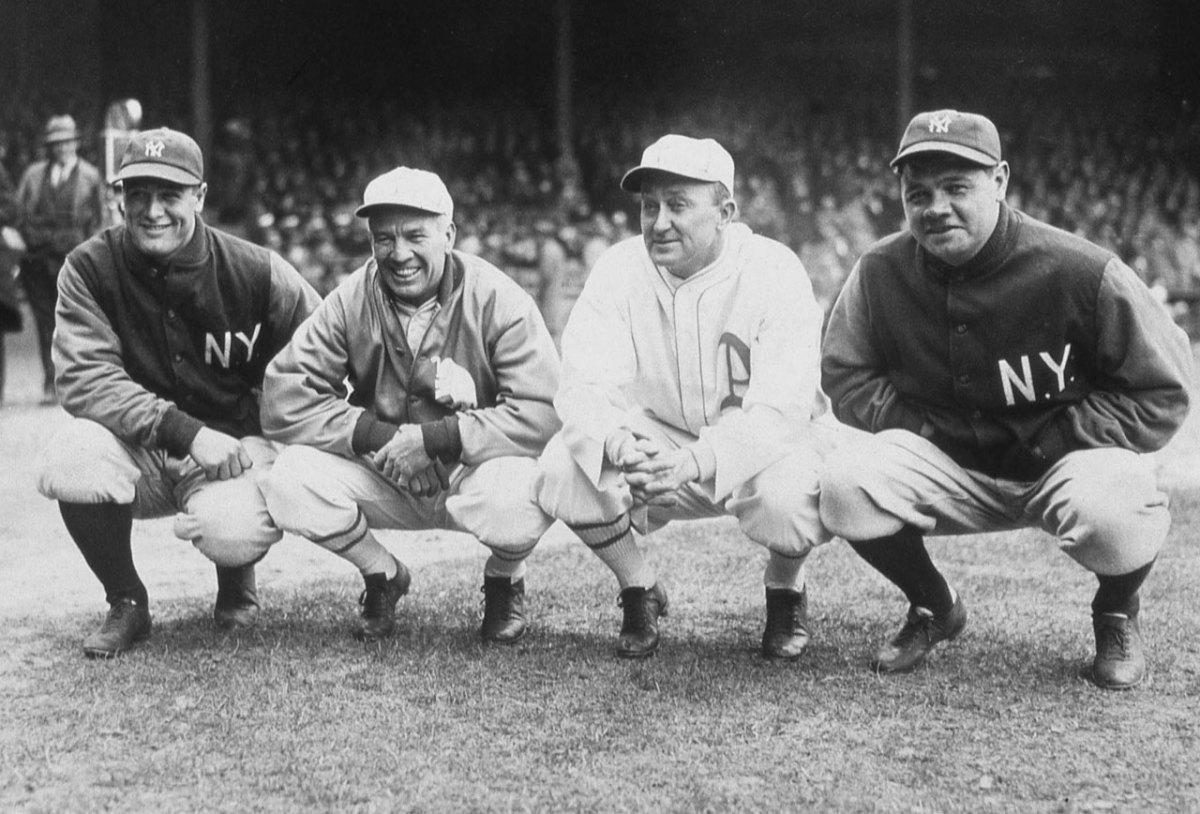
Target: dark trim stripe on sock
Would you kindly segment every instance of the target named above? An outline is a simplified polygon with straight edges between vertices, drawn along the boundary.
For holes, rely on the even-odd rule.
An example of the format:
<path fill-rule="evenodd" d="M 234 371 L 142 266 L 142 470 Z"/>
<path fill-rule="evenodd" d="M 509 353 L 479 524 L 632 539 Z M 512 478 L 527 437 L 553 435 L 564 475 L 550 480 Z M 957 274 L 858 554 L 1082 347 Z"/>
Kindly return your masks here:
<path fill-rule="evenodd" d="M 354 522 L 346 530 L 325 536 L 309 538 L 315 543 L 335 554 L 341 554 L 357 545 L 368 533 L 370 529 L 360 508 L 358 508 Z M 337 545 L 345 538 L 349 538 L 345 545 Z"/>
<path fill-rule="evenodd" d="M 500 560 L 507 562 L 519 562 L 527 558 L 537 545 L 536 542 L 526 548 L 518 551 L 506 550 L 502 550 L 485 544 L 493 556 Z"/>
<path fill-rule="evenodd" d="M 590 524 L 569 524 L 569 528 L 579 536 L 586 546 L 594 551 L 606 548 L 616 543 L 630 532 L 632 525 L 630 516 L 627 512 L 616 520 Z"/>

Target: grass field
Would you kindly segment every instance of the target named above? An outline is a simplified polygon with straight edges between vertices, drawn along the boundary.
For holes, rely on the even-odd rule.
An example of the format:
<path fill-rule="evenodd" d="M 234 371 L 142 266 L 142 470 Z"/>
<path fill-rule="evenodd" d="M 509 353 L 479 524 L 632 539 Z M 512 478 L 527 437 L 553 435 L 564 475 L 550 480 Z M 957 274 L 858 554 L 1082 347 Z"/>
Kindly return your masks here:
<path fill-rule="evenodd" d="M 1200 811 L 1200 423 L 1196 413 L 1159 461 L 1174 504 L 1174 529 L 1144 591 L 1143 622 L 1152 674 L 1149 686 L 1127 693 L 1103 693 L 1079 676 L 1093 652 L 1088 605 L 1095 581 L 1035 532 L 933 540 L 930 548 L 967 601 L 972 616 L 966 632 L 912 675 L 880 678 L 866 668 L 871 653 L 896 627 L 905 607 L 896 593 L 838 542 L 819 550 L 809 564 L 815 641 L 798 664 L 767 664 L 756 655 L 762 621 L 761 550 L 744 541 L 728 521 L 676 524 L 658 533 L 647 546 L 672 597 L 661 654 L 644 663 L 628 664 L 610 655 L 619 621 L 613 578 L 581 545 L 552 545 L 534 553 L 529 573 L 534 630 L 513 649 L 485 649 L 476 642 L 480 549 L 440 548 L 449 561 L 419 560 L 413 553 L 438 542 L 410 536 L 388 542 L 414 565 L 414 591 L 402 601 L 403 631 L 384 645 L 362 646 L 346 634 L 361 582 L 327 554 L 291 541 L 278 547 L 258 569 L 267 607 L 258 630 L 238 636 L 220 635 L 209 622 L 213 572 L 203 558 L 169 537 L 169 520 L 135 525 L 135 551 L 152 593 L 156 629 L 151 642 L 115 662 L 88 662 L 79 655 L 80 638 L 101 618 L 100 592 L 63 532 L 55 509 L 32 491 L 35 454 L 64 415 L 27 405 L 39 388 L 26 339 L 0 422 L 0 734 L 0 811 L 789 811 Z"/>
<path fill-rule="evenodd" d="M 1079 676 L 1093 648 L 1087 611 L 1094 580 L 1057 551 L 1050 539 L 1031 532 L 934 540 L 931 547 L 968 602 L 973 617 L 966 633 L 913 675 L 881 678 L 866 670 L 869 653 L 892 631 L 903 609 L 895 593 L 839 543 L 819 550 L 810 567 L 816 638 L 802 662 L 789 665 L 765 663 L 756 654 L 762 612 L 761 553 L 725 522 L 678 524 L 658 533 L 649 546 L 673 598 L 662 653 L 645 663 L 624 663 L 610 656 L 618 618 L 611 577 L 581 546 L 534 556 L 530 579 L 535 627 L 525 643 L 510 649 L 482 648 L 475 639 L 479 579 L 475 568 L 444 562 L 422 567 L 404 607 L 403 633 L 383 644 L 364 647 L 345 632 L 360 584 L 351 576 L 265 594 L 269 606 L 259 630 L 239 636 L 219 635 L 209 623 L 207 598 L 156 603 L 156 632 L 149 644 L 112 663 L 91 663 L 78 656 L 79 638 L 97 615 L 19 621 L 4 641 L 0 808 L 33 811 L 443 810 L 448 811 L 720 811 L 809 809 L 859 811 L 1184 811 L 1200 809 L 1200 600 L 1194 587 L 1200 580 L 1200 494 L 1175 494 L 1176 526 L 1145 594 L 1143 617 L 1153 671 L 1150 687 L 1127 693 L 1100 692 Z"/>

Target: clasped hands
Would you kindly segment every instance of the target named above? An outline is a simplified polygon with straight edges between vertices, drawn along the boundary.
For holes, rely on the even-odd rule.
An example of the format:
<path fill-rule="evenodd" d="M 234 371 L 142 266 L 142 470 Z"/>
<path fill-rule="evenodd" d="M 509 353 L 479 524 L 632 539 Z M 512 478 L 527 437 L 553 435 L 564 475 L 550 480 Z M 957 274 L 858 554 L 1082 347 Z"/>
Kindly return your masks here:
<path fill-rule="evenodd" d="M 449 487 L 448 471 L 441 463 L 429 457 L 425 449 L 422 431 L 417 424 L 403 424 L 392 438 L 372 456 L 372 464 L 383 475 L 402 489 L 420 497 L 430 497 Z"/>
<path fill-rule="evenodd" d="M 605 444 L 610 462 L 621 469 L 636 504 L 663 506 L 674 506 L 679 500 L 679 490 L 686 484 L 699 479 L 700 473 L 697 459 L 686 449 L 663 450 L 658 442 L 636 431 L 622 430 Z"/>

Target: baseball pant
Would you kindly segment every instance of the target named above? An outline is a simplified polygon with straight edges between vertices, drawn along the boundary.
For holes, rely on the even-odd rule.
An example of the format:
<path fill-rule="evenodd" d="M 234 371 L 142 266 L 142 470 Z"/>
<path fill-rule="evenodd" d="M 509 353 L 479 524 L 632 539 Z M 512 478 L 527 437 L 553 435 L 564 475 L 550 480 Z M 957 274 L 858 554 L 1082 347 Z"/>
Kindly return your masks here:
<path fill-rule="evenodd" d="M 303 445 L 291 445 L 282 450 L 273 468 L 260 483 L 268 509 L 279 527 L 336 552 L 341 547 L 351 545 L 369 529 L 444 529 L 469 533 L 503 559 L 514 559 L 530 552 L 553 521 L 536 505 L 532 493 L 537 464 L 533 458 L 499 457 L 474 466 L 459 465 L 449 473 L 449 487 L 433 497 L 417 497 L 401 489 L 363 460 L 347 458 Z"/>
<path fill-rule="evenodd" d="M 20 261 L 20 282 L 26 294 L 34 319 L 45 388 L 52 388 L 54 383 L 54 372 L 51 356 L 52 337 L 55 323 L 55 309 L 57 297 L 57 278 L 65 259 L 63 255 L 37 253 L 28 255 Z"/>
<path fill-rule="evenodd" d="M 746 537 L 775 553 L 792 558 L 805 556 L 816 546 L 828 541 L 831 536 L 820 520 L 818 508 L 818 480 L 822 456 L 844 429 L 838 425 L 812 422 L 810 440 L 789 444 L 789 453 L 734 490 L 728 498 L 716 501 L 712 481 L 686 484 L 678 491 L 679 500 L 673 507 L 635 505 L 627 485 L 619 478 L 610 488 L 598 488 L 577 465 L 560 433 L 553 437 L 539 461 L 541 472 L 537 488 L 538 501 L 547 513 L 573 527 L 612 523 L 632 510 L 632 525 L 644 534 L 675 520 L 734 515 Z M 631 417 L 630 428 L 651 438 L 668 451 L 693 443 L 697 437 L 644 415 Z"/>
<path fill-rule="evenodd" d="M 855 442 L 841 446 L 828 456 L 821 482 L 821 518 L 832 533 L 855 542 L 889 536 L 908 524 L 928 534 L 959 534 L 1038 527 L 1057 537 L 1062 550 L 1086 568 L 1100 575 L 1124 575 L 1153 561 L 1165 539 L 1170 523 L 1167 497 L 1157 489 L 1152 457 L 1117 448 L 1096 448 L 1069 453 L 1033 483 L 996 478 L 961 467 L 931 442 L 906 430 L 888 430 L 875 435 L 859 436 Z"/>
<path fill-rule="evenodd" d="M 220 567 L 236 567 L 257 561 L 283 535 L 269 517 L 257 483 L 271 466 L 281 446 L 257 436 L 240 439 L 254 465 L 238 477 L 221 481 L 208 481 L 204 472 L 191 458 L 174 458 L 163 451 L 128 445 L 95 421 L 75 418 L 54 437 L 41 456 L 37 488 L 47 498 L 74 503 L 106 503 L 133 504 L 134 517 L 140 519 L 168 516 L 180 512 L 190 516 L 187 537 L 208 558 Z"/>

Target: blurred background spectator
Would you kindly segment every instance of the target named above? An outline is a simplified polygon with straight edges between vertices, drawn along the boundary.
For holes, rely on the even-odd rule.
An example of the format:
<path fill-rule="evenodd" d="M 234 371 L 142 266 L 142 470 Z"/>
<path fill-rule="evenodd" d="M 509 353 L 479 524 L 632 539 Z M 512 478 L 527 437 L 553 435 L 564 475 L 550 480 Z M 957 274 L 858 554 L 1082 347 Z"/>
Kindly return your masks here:
<path fill-rule="evenodd" d="M 711 136 L 726 144 L 737 160 L 740 216 L 757 231 L 786 243 L 800 254 L 819 300 L 828 309 L 857 258 L 871 242 L 903 225 L 897 182 L 887 166 L 896 145 L 887 100 L 862 98 L 832 106 L 814 99 L 759 94 L 669 98 L 639 107 L 632 98 L 597 98 L 577 109 L 577 173 L 562 171 L 539 109 L 512 100 L 471 99 L 417 108 L 386 101 L 370 107 L 335 97 L 257 104 L 220 125 L 209 158 L 211 190 L 205 216 L 283 254 L 324 294 L 369 256 L 369 237 L 352 212 L 368 179 L 400 163 L 432 169 L 443 175 L 456 201 L 460 248 L 481 255 L 506 271 L 537 297 L 556 336 L 590 267 L 604 247 L 638 231 L 636 202 L 617 187 L 623 171 L 637 162 L 643 147 L 666 131 Z M 1200 126 L 1193 111 L 1078 98 L 1071 104 L 1029 101 L 1003 113 L 985 109 L 1001 126 L 1007 158 L 1018 170 L 1008 198 L 1015 207 L 1107 246 L 1133 267 L 1193 333 L 1200 291 L 1200 188 L 1191 161 L 1200 151 Z M 9 172 L 18 172 L 39 154 L 41 126 L 49 110 L 70 110 L 86 134 L 96 134 L 99 103 L 8 88 L 0 120 L 0 155 Z M 85 136 L 81 153 L 94 160 L 99 141 Z"/>

